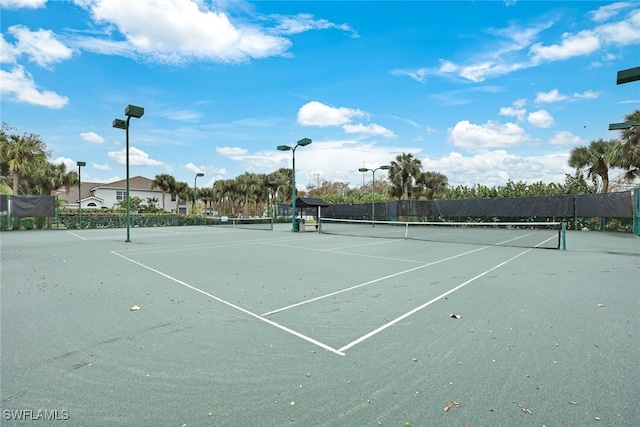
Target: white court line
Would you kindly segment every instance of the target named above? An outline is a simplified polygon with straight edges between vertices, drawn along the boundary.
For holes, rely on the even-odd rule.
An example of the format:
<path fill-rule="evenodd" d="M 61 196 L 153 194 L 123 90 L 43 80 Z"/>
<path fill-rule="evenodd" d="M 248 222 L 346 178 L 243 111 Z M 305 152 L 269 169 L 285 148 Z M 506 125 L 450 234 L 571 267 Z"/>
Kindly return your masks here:
<path fill-rule="evenodd" d="M 113 251 L 110 252 L 115 255 L 162 276 L 183 286 L 200 293 L 228 306 L 240 311 L 286 332 L 336 354 L 343 356 L 345 355 L 343 352 L 300 333 L 263 317 L 213 295 L 205 291 L 195 287 L 146 265 Z"/>
<path fill-rule="evenodd" d="M 264 239 L 248 240 L 240 242 L 228 242 L 206 243 L 195 243 L 186 245 L 174 246 L 166 246 L 155 249 L 143 249 L 139 248 L 123 249 L 118 252 L 126 252 L 131 255 L 140 255 L 161 253 L 211 249 L 222 248 L 238 246 L 242 246 L 260 244 L 277 240 L 282 240 L 289 239 L 285 237 L 277 239 L 270 239 L 266 240 Z"/>
<path fill-rule="evenodd" d="M 78 238 L 83 240 L 87 240 L 87 239 L 81 236 L 79 236 L 79 235 L 69 231 L 67 231 L 67 233 L 72 235 Z"/>
<path fill-rule="evenodd" d="M 445 297 L 489 273 L 501 267 L 515 259 L 532 250 L 532 247 L 495 266 L 490 269 L 485 271 L 435 298 L 412 310 L 387 323 L 337 350 L 343 352 L 352 347 L 375 335 L 389 327 L 412 315 L 435 302 Z"/>
<path fill-rule="evenodd" d="M 282 244 L 279 244 L 268 242 L 264 243 L 261 243 L 270 246 L 281 247 L 290 249 L 294 249 L 318 252 L 330 253 L 344 255 L 359 257 L 369 258 L 380 259 L 388 261 L 396 261 L 408 263 L 418 264 L 422 265 L 426 263 L 425 261 L 413 260 L 383 256 L 367 255 L 367 254 L 348 252 L 344 252 L 334 249 L 322 249 Z M 399 242 L 402 240 L 396 240 Z M 391 241 L 386 243 L 392 243 Z"/>
<path fill-rule="evenodd" d="M 428 263 L 409 269 L 392 274 L 369 281 L 344 289 L 303 301 L 284 307 L 262 314 L 262 316 L 266 316 L 280 312 L 303 305 L 323 299 L 346 292 L 394 277 L 408 273 L 430 266 L 434 265 L 457 258 L 463 256 L 489 248 L 486 246 L 476 249 L 452 256 Z"/>

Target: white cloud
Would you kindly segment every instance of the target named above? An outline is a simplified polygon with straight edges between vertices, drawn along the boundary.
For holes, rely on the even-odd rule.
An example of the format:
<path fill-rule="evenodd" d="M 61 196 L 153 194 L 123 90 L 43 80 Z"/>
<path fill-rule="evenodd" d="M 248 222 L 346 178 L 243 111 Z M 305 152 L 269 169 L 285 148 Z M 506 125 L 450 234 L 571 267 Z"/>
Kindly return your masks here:
<path fill-rule="evenodd" d="M 92 167 L 98 170 L 107 171 L 111 170 L 111 167 L 107 164 L 103 164 L 91 163 Z"/>
<path fill-rule="evenodd" d="M 615 16 L 627 8 L 634 7 L 635 3 L 629 2 L 619 2 L 610 4 L 603 6 L 596 10 L 591 12 L 590 14 L 593 20 L 598 22 L 607 20 Z"/>
<path fill-rule="evenodd" d="M 492 121 L 488 121 L 482 125 L 476 125 L 464 120 L 457 123 L 454 128 L 450 129 L 448 139 L 450 143 L 458 147 L 470 150 L 484 150 L 492 148 L 505 147 L 519 145 L 532 139 L 525 132 L 523 128 L 513 123 L 500 124 Z"/>
<path fill-rule="evenodd" d="M 548 128 L 554 124 L 554 118 L 550 113 L 545 110 L 539 110 L 534 112 L 529 113 L 527 119 L 530 124 L 536 127 L 543 128 Z"/>
<path fill-rule="evenodd" d="M 625 46 L 640 41 L 640 10 L 636 10 L 629 15 L 627 19 L 619 22 L 609 23 L 597 28 L 598 35 L 602 38 L 602 40 L 608 43 Z"/>
<path fill-rule="evenodd" d="M 599 98 L 599 93 L 594 91 L 588 90 L 582 93 L 575 93 L 570 96 L 565 94 L 561 94 L 558 89 L 554 89 L 548 92 L 538 92 L 534 101 L 534 103 L 538 104 L 545 103 L 552 103 L 566 101 L 575 101 L 595 99 Z"/>
<path fill-rule="evenodd" d="M 567 100 L 569 96 L 560 94 L 559 89 L 554 89 L 548 92 L 538 92 L 534 101 L 536 103 L 551 103 L 563 101 Z"/>
<path fill-rule="evenodd" d="M 102 144 L 106 142 L 104 138 L 97 134 L 93 132 L 82 132 L 84 133 L 79 133 L 82 138 L 82 139 L 88 142 L 96 144 Z"/>
<path fill-rule="evenodd" d="M 592 13 L 594 20 L 601 21 L 608 19 L 625 9 L 632 9 L 628 15 L 617 21 L 574 32 L 565 32 L 557 43 L 545 44 L 537 40 L 542 33 L 553 26 L 553 21 L 544 22 L 528 27 L 520 27 L 513 25 L 503 29 L 488 29 L 487 33 L 496 37 L 497 39 L 476 48 L 477 53 L 465 62 L 457 63 L 452 60 L 439 58 L 439 66 L 412 69 L 395 69 L 390 72 L 394 75 L 408 76 L 419 82 L 424 82 L 427 76 L 434 75 L 444 77 L 463 78 L 473 82 L 481 82 L 489 78 L 499 77 L 523 69 L 535 67 L 547 62 L 565 60 L 580 56 L 588 56 L 600 50 L 605 57 L 611 54 L 603 49 L 640 43 L 640 10 L 635 2 L 623 2 L 603 7 Z"/>
<path fill-rule="evenodd" d="M 45 6 L 47 0 L 0 0 L 0 7 L 9 9 L 32 8 L 40 8 Z"/>
<path fill-rule="evenodd" d="M 545 46 L 541 43 L 537 43 L 531 46 L 530 50 L 530 54 L 534 63 L 562 60 L 577 56 L 583 56 L 595 52 L 601 47 L 600 40 L 594 32 L 585 30 L 576 34 L 564 33 L 562 37 L 562 41 L 558 44 Z"/>
<path fill-rule="evenodd" d="M 354 117 L 369 117 L 366 113 L 361 110 L 344 107 L 332 107 L 316 101 L 311 101 L 301 107 L 298 112 L 297 120 L 300 125 L 305 126 L 316 126 L 320 127 L 341 126 L 346 134 L 359 134 L 369 136 L 381 136 L 387 138 L 391 138 L 396 136 L 393 131 L 382 126 L 374 123 L 365 124 L 361 123 L 351 123 Z"/>
<path fill-rule="evenodd" d="M 165 163 L 157 160 L 151 159 L 147 153 L 135 147 L 129 147 L 129 162 L 130 166 L 165 166 Z M 108 157 L 115 161 L 118 165 L 126 165 L 126 148 L 118 151 L 111 151 L 107 153 Z"/>
<path fill-rule="evenodd" d="M 395 133 L 388 129 L 376 124 L 370 124 L 366 125 L 359 123 L 361 124 L 346 124 L 342 126 L 344 131 L 349 134 L 356 134 L 377 135 L 382 136 L 388 138 L 396 137 Z"/>
<path fill-rule="evenodd" d="M 279 22 L 274 29 L 276 33 L 289 35 L 296 34 L 312 30 L 339 29 L 351 33 L 353 37 L 358 37 L 357 33 L 347 24 L 336 24 L 324 19 L 316 19 L 313 15 L 304 13 L 292 16 L 276 15 L 271 15 L 269 17 Z"/>
<path fill-rule="evenodd" d="M 248 60 L 283 55 L 291 47 L 291 42 L 285 38 L 269 34 L 261 28 L 244 24 L 234 24 L 226 13 L 215 9 L 201 1 L 179 0 L 166 1 L 161 4 L 153 0 L 76 0 L 79 5 L 88 9 L 96 22 L 117 28 L 120 34 L 126 38 L 125 45 L 109 40 L 86 37 L 75 40 L 86 48 L 106 53 L 111 49 L 113 53 L 122 54 L 127 52 L 131 55 L 139 55 L 162 62 L 179 63 L 195 60 L 207 60 L 226 63 L 243 62 Z"/>
<path fill-rule="evenodd" d="M 30 61 L 34 62 L 43 67 L 47 67 L 54 63 L 60 62 L 68 59 L 72 57 L 73 51 L 58 40 L 52 31 L 40 29 L 37 31 L 32 31 L 22 25 L 15 25 L 8 28 L 8 33 L 13 35 L 17 41 L 16 42 L 13 49 L 15 56 L 23 54 L 29 56 Z"/>
<path fill-rule="evenodd" d="M 57 94 L 55 92 L 44 90 L 39 90 L 36 85 L 30 74 L 26 73 L 22 66 L 15 66 L 10 73 L 4 70 L 0 70 L 0 81 L 2 81 L 0 88 L 0 95 L 12 101 L 37 105 L 53 109 L 59 109 L 65 106 L 68 102 L 68 98 Z"/>
<path fill-rule="evenodd" d="M 503 107 L 499 109 L 499 114 L 503 116 L 514 117 L 515 117 L 520 121 L 524 120 L 524 118 L 526 113 L 526 109 L 509 107 Z"/>
<path fill-rule="evenodd" d="M 0 63 L 16 63 L 19 54 L 13 45 L 9 43 L 5 40 L 4 35 L 0 33 Z"/>
<path fill-rule="evenodd" d="M 522 181 L 530 183 L 541 181 L 546 183 L 551 182 L 564 183 L 566 173 L 572 173 L 573 169 L 567 166 L 568 152 L 553 153 L 545 155 L 524 156 L 511 154 L 504 150 L 497 150 L 493 151 L 486 151 L 470 156 L 466 156 L 457 152 L 452 152 L 443 157 L 434 159 L 427 157 L 421 159 L 425 170 L 441 172 L 447 177 L 451 186 L 463 185 L 470 186 L 481 184 L 489 187 L 503 185 L 509 180 L 517 182 Z"/>
<path fill-rule="evenodd" d="M 566 131 L 562 131 L 554 134 L 549 140 L 549 144 L 563 146 L 576 146 L 582 144 L 583 140 L 579 137 L 574 135 L 570 132 Z"/>
<path fill-rule="evenodd" d="M 211 166 L 197 166 L 191 162 L 190 162 L 183 167 L 195 174 L 199 173 L 203 173 L 206 175 L 219 174 L 223 175 L 227 173 L 226 169 L 222 168 L 218 168 Z"/>
<path fill-rule="evenodd" d="M 342 107 L 337 108 L 328 106 L 316 101 L 311 101 L 300 108 L 298 112 L 298 123 L 304 126 L 317 126 L 322 127 L 343 125 L 349 123 L 353 117 L 362 117 L 366 114 L 361 110 Z"/>
<path fill-rule="evenodd" d="M 241 157 L 247 154 L 248 154 L 248 150 L 243 148 L 237 147 L 217 147 L 217 145 L 215 149 L 218 154 L 220 154 L 229 157 L 233 159 L 235 157 Z"/>
<path fill-rule="evenodd" d="M 66 168 L 67 172 L 73 171 L 77 171 L 77 166 L 76 161 L 73 160 L 69 158 L 63 157 L 59 157 L 53 160 L 52 159 L 52 163 L 57 165 L 62 164 L 64 164 Z"/>

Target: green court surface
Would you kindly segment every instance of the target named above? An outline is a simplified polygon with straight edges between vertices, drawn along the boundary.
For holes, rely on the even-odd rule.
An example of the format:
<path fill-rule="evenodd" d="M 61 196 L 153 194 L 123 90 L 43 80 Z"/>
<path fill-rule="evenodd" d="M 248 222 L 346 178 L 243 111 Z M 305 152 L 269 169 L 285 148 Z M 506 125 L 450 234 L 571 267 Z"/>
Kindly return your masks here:
<path fill-rule="evenodd" d="M 124 229 L 8 232 L 0 234 L 1 258 L 0 425 L 149 426 L 640 426 L 640 240 L 632 235 L 568 231 L 567 250 L 532 249 L 289 232 L 290 225 L 276 225 L 274 232 L 200 226 L 132 229 L 129 243 Z"/>

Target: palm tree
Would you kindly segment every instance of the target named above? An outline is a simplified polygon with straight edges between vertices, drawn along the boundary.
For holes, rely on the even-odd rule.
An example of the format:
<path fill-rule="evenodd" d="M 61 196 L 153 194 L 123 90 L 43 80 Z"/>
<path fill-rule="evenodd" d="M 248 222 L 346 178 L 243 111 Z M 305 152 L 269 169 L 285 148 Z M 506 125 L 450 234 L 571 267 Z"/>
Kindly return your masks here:
<path fill-rule="evenodd" d="M 15 135 L 6 135 L 3 128 L 2 136 L 0 140 L 0 156 L 7 167 L 9 172 L 12 176 L 12 188 L 14 196 L 18 194 L 19 177 L 23 177 L 29 175 L 39 167 L 43 166 L 49 153 L 46 149 L 46 145 L 37 134 L 25 134 L 21 136 Z"/>
<path fill-rule="evenodd" d="M 611 153 L 610 158 L 611 163 L 616 166 L 626 170 L 624 177 L 628 182 L 640 177 L 640 125 L 638 125 L 622 131 L 621 138 L 623 142 L 616 144 Z M 625 116 L 625 122 L 640 123 L 640 110 L 636 110 L 631 114 Z"/>
<path fill-rule="evenodd" d="M 179 210 L 180 200 L 184 195 L 185 197 L 185 193 L 189 188 L 188 184 L 185 182 L 178 182 L 176 181 L 169 190 L 170 194 L 175 195 L 176 197 L 176 213 L 179 214 Z"/>
<path fill-rule="evenodd" d="M 609 161 L 612 152 L 618 142 L 615 140 L 606 141 L 602 139 L 591 142 L 588 147 L 581 146 L 573 148 L 570 153 L 568 162 L 569 166 L 576 168 L 576 173 L 581 174 L 584 170 L 589 178 L 590 178 L 596 183 L 598 176 L 602 182 L 602 193 L 608 192 L 609 184 L 609 175 L 608 177 L 609 168 L 613 166 Z"/>
<path fill-rule="evenodd" d="M 50 195 L 55 191 L 63 187 L 70 188 L 78 183 L 78 174 L 74 171 L 67 171 L 66 166 L 64 163 L 55 164 L 46 162 L 43 166 L 38 168 L 29 178 L 29 186 L 31 191 L 35 194 Z"/>
<path fill-rule="evenodd" d="M 160 188 L 162 192 L 162 209 L 165 210 L 165 196 L 166 192 L 170 191 L 176 183 L 175 179 L 172 175 L 166 174 L 158 174 L 152 182 L 151 189 Z"/>
<path fill-rule="evenodd" d="M 414 157 L 412 153 L 403 153 L 395 157 L 397 158 L 391 162 L 388 175 L 392 185 L 391 191 L 393 196 L 407 200 L 409 199 L 409 196 L 414 183 L 419 177 L 422 172 L 422 164 L 420 160 Z"/>
<path fill-rule="evenodd" d="M 206 187 L 198 190 L 199 198 L 203 201 L 205 209 L 205 215 L 210 212 L 211 214 L 213 211 L 213 203 L 216 198 L 216 194 L 213 187 Z"/>
<path fill-rule="evenodd" d="M 443 193 L 447 189 L 448 183 L 448 178 L 443 174 L 437 172 L 427 171 L 428 172 L 421 173 L 416 181 L 416 185 L 422 186 L 424 189 L 425 198 L 428 200 L 434 199 L 436 195 Z"/>

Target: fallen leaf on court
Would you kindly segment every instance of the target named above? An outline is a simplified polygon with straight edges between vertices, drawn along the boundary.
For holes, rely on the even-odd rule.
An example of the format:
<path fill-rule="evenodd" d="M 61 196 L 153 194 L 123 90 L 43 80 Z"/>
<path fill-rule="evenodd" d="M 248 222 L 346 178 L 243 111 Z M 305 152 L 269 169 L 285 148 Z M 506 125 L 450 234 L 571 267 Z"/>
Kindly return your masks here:
<path fill-rule="evenodd" d="M 570 401 L 569 403 L 573 405 L 577 405 L 579 404 L 575 401 Z"/>
<path fill-rule="evenodd" d="M 599 420 L 602 418 L 598 417 L 593 418 L 597 421 L 601 421 Z"/>
<path fill-rule="evenodd" d="M 520 404 L 518 404 L 518 406 L 522 411 L 531 415 L 532 415 L 532 411 L 529 409 Z"/>
<path fill-rule="evenodd" d="M 132 311 L 136 311 L 140 310 L 141 307 L 140 307 L 136 305 L 133 306 L 129 309 Z"/>
<path fill-rule="evenodd" d="M 457 402 L 452 400 L 452 401 L 443 408 L 444 412 L 448 412 L 451 408 L 457 408 L 461 407 L 460 403 Z"/>
<path fill-rule="evenodd" d="M 604 307 L 604 304 L 597 304 L 597 307 Z"/>
<path fill-rule="evenodd" d="M 453 318 L 457 319 L 461 318 L 461 315 L 455 314 L 454 313 L 450 314 L 450 317 Z"/>

